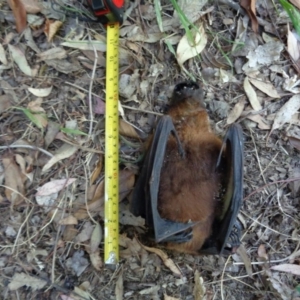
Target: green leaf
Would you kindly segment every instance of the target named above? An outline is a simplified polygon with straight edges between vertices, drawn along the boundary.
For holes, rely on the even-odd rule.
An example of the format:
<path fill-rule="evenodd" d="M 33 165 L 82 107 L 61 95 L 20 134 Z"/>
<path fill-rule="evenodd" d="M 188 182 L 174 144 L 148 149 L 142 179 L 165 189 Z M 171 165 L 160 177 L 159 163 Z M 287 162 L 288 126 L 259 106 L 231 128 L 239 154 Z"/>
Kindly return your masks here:
<path fill-rule="evenodd" d="M 154 3 L 155 7 L 155 11 L 158 25 L 161 32 L 163 32 L 162 20 L 161 11 L 161 5 L 160 0 L 155 0 Z"/>
<path fill-rule="evenodd" d="M 85 135 L 85 136 L 89 135 L 77 129 L 72 129 L 61 127 L 60 130 L 65 133 L 68 134 L 81 135 Z"/>
<path fill-rule="evenodd" d="M 29 109 L 19 107 L 15 107 L 15 109 L 17 109 L 23 111 L 24 113 L 31 122 L 35 124 L 38 128 L 43 129 L 43 126 L 38 118 L 35 117 L 35 113 L 34 115 Z M 46 117 L 44 118 L 47 118 L 45 114 L 42 114 Z"/>
<path fill-rule="evenodd" d="M 171 43 L 167 40 L 165 40 L 165 42 L 170 52 L 175 56 L 176 56 L 176 52 L 174 48 Z"/>
<path fill-rule="evenodd" d="M 279 0 L 279 1 L 289 16 L 296 31 L 299 36 L 300 36 L 300 14 L 299 10 L 286 0 Z"/>
<path fill-rule="evenodd" d="M 176 0 L 171 0 L 171 2 L 179 17 L 181 23 L 184 28 L 188 39 L 191 44 L 194 45 L 194 43 L 193 34 L 192 34 L 190 29 L 189 26 L 191 26 L 195 28 L 193 24 L 189 21 L 184 13 L 178 4 Z"/>

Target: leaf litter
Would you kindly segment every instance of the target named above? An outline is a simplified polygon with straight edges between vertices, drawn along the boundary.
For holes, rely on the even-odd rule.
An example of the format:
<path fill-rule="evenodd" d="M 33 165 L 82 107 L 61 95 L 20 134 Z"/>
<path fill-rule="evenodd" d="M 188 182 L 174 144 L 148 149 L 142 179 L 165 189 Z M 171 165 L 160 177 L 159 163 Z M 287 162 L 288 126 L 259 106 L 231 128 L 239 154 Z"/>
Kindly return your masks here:
<path fill-rule="evenodd" d="M 46 293 L 60 299 L 87 297 L 98 299 L 134 297 L 141 299 L 248 299 L 258 298 L 289 299 L 296 293 L 298 271 L 297 230 L 298 226 L 299 174 L 299 53 L 298 38 L 292 27 L 284 26 L 288 21 L 269 1 L 261 3 L 246 2 L 248 16 L 229 0 L 218 6 L 199 1 L 177 1 L 190 23 L 187 27 L 183 26 L 181 17 L 168 1 L 156 1 L 162 12 L 158 25 L 154 4 L 149 1 L 131 1 L 127 3 L 124 24 L 121 29 L 120 52 L 120 97 L 119 109 L 121 117 L 120 174 L 120 246 L 121 268 L 113 272 L 103 265 L 104 171 L 102 154 L 105 147 L 104 137 L 106 32 L 103 27 L 94 22 L 92 30 L 83 22 L 74 20 L 61 11 L 52 9 L 50 4 L 26 0 L 21 2 L 13 1 L 12 10 L 5 2 L 1 9 L 0 76 L 0 93 L 1 142 L 0 179 L 1 229 L 5 237 L 0 262 L 6 273 L 0 276 L 2 286 L 7 290 L 6 299 L 13 299 L 16 290 L 20 299 L 34 298 L 43 299 Z M 207 106 L 217 134 L 224 135 L 227 125 L 237 121 L 242 124 L 245 140 L 245 161 L 244 204 L 241 212 L 244 226 L 243 251 L 227 259 L 210 256 L 198 257 L 170 252 L 166 253 L 151 241 L 143 218 L 133 216 L 129 210 L 129 203 L 145 139 L 155 124 L 158 115 L 165 109 L 175 83 L 195 77 L 203 86 Z M 194 41 L 188 38 L 187 28 L 192 28 Z M 90 120 L 89 96 L 94 117 Z M 260 29 L 257 34 L 252 33 L 250 25 L 255 32 L 259 23 Z M 92 135 L 86 135 L 92 127 Z M 137 235 L 145 248 L 137 241 Z M 68 284 L 72 277 L 74 284 Z"/>

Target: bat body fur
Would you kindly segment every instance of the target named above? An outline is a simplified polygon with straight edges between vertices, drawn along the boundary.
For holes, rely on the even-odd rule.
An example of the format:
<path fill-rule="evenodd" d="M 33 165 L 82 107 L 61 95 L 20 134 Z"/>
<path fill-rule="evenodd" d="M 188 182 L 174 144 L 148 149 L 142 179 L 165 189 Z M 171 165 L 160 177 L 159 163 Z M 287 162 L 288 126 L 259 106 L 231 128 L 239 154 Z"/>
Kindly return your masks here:
<path fill-rule="evenodd" d="M 185 223 L 190 221 L 198 223 L 193 228 L 193 237 L 189 242 L 181 243 L 168 243 L 166 247 L 182 252 L 191 253 L 196 253 L 202 246 L 211 233 L 212 224 L 214 220 L 220 189 L 221 174 L 217 171 L 216 166 L 219 154 L 222 146 L 222 142 L 212 131 L 209 122 L 208 114 L 202 105 L 202 99 L 197 95 L 190 95 L 177 100 L 169 109 L 167 114 L 172 118 L 175 129 L 182 144 L 185 155 L 182 158 L 178 152 L 178 146 L 175 137 L 170 135 L 167 145 L 165 157 L 161 173 L 161 180 L 158 195 L 158 210 L 162 218 Z M 173 97 L 180 97 L 176 93 Z"/>

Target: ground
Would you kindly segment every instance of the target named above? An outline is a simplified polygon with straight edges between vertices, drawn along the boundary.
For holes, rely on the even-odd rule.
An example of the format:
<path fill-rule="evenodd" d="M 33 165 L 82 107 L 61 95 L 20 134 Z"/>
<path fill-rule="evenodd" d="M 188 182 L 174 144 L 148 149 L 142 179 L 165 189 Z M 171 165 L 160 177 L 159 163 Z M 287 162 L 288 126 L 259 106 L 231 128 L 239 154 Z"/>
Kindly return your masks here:
<path fill-rule="evenodd" d="M 287 25 L 289 20 L 279 4 L 271 1 L 250 1 L 244 5 L 257 8 L 248 15 L 238 4 L 229 0 L 220 2 L 178 1 L 190 23 L 190 34 L 195 43 L 188 38 L 182 22 L 170 1 L 126 1 L 124 21 L 120 31 L 120 162 L 120 262 L 116 270 L 110 270 L 103 265 L 103 238 L 104 140 L 106 29 L 98 22 L 87 22 L 85 14 L 71 14 L 70 8 L 85 9 L 84 2 L 64 1 L 65 6 L 44 2 L 11 0 L 10 5 L 0 0 L 0 159 L 0 203 L 1 207 L 0 284 L 0 299 L 298 299 L 299 254 L 299 140 L 300 136 L 298 114 L 300 103 L 298 84 L 298 67 L 299 51 L 296 36 Z M 215 132 L 222 137 L 228 125 L 234 122 L 241 123 L 244 135 L 244 199 L 239 219 L 243 225 L 242 245 L 238 253 L 229 257 L 185 255 L 164 250 L 146 238 L 148 232 L 143 219 L 132 216 L 127 208 L 143 151 L 143 143 L 169 99 L 175 84 L 187 80 L 195 80 L 203 87 L 206 104 Z M 161 2 L 161 21 L 154 7 Z"/>

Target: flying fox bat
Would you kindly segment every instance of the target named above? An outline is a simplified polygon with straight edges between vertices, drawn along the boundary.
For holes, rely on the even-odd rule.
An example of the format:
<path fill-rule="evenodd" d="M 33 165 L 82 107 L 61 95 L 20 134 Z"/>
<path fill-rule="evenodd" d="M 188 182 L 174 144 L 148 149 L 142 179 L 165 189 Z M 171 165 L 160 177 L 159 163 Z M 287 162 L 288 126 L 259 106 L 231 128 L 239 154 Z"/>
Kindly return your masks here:
<path fill-rule="evenodd" d="M 243 193 L 243 140 L 241 127 L 237 124 L 231 125 L 228 129 L 223 141 L 212 132 L 206 110 L 203 103 L 202 89 L 194 82 L 176 84 L 167 113 L 160 118 L 150 142 L 150 146 L 144 161 L 132 198 L 131 209 L 134 214 L 144 217 L 148 226 L 153 227 L 156 243 L 163 243 L 167 248 L 186 253 L 195 254 L 229 254 L 234 252 L 240 244 L 240 237 L 241 225 L 236 219 L 242 203 Z"/>

